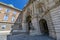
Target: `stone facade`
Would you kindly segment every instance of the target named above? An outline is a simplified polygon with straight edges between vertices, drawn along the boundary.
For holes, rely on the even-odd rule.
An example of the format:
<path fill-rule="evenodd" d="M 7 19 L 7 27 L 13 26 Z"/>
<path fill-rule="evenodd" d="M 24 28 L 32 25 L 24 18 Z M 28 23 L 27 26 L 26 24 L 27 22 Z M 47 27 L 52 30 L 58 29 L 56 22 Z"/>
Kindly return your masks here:
<path fill-rule="evenodd" d="M 33 36 L 33 35 L 47 35 L 57 40 L 60 40 L 60 24 L 59 23 L 60 23 L 60 0 L 34 0 L 33 1 L 31 0 L 29 2 L 26 6 L 22 11 L 16 10 L 17 9 L 11 8 L 12 11 L 11 11 L 11 13 L 10 13 L 8 21 L 6 22 L 2 19 L 4 17 L 5 14 L 4 14 L 5 13 L 5 10 L 7 7 L 10 8 L 10 7 L 3 4 L 2 6 L 4 7 L 4 10 L 2 11 L 2 14 L 0 15 L 1 17 L 0 17 L 0 21 L 1 21 L 0 25 L 3 25 L 4 24 L 4 25 L 7 25 L 7 27 L 6 28 L 5 31 L 9 31 L 14 34 L 15 32 L 18 33 L 19 32 L 19 35 L 21 33 L 22 34 L 32 35 Z M 12 16 L 12 13 L 13 11 L 17 11 L 17 14 L 16 14 L 16 19 L 15 19 L 15 22 L 14 22 L 13 23 L 11 22 L 11 16 Z M 3 31 L 0 26 L 1 31 Z M 13 30 L 11 30 L 11 27 Z M 21 19 L 20 21 L 19 19 Z M 11 25 L 9 26 L 9 25 Z M 2 16 L 1 15 L 2 15 Z"/>
<path fill-rule="evenodd" d="M 43 35 L 44 31 L 43 31 L 44 29 L 43 29 L 45 27 L 44 25 L 47 23 L 46 28 L 48 28 L 48 30 L 49 32 L 48 32 L 50 37 L 55 38 L 55 39 L 60 40 L 60 36 L 59 35 L 60 35 L 60 24 L 59 23 L 60 23 L 59 19 L 60 20 L 59 17 L 60 17 L 59 15 L 60 15 L 59 12 L 60 11 L 60 5 L 59 5 L 60 3 L 59 2 L 60 2 L 60 0 L 34 0 L 34 1 L 32 1 L 30 0 L 30 2 L 27 7 L 25 7 L 25 9 L 22 12 L 23 13 L 22 26 L 24 32 L 29 33 L 29 35 Z M 30 23 L 32 23 L 31 26 L 30 26 L 29 21 L 32 21 Z M 29 17 L 28 16 L 31 16 L 31 18 L 29 19 Z M 28 17 L 28 21 L 26 21 L 27 19 L 26 19 Z M 46 23 L 45 24 L 43 24 L 46 21 Z M 34 28 L 34 29 L 31 29 L 31 28 Z M 45 20 L 45 21 L 42 21 Z M 39 22 L 41 22 L 39 23 Z M 32 27 L 31 27 L 32 26 Z M 42 27 L 41 26 L 42 26 Z M 43 26 L 44 26 L 44 27 Z M 30 27 L 30 28 L 29 27 Z M 43 33 L 42 32 L 43 32 Z"/>

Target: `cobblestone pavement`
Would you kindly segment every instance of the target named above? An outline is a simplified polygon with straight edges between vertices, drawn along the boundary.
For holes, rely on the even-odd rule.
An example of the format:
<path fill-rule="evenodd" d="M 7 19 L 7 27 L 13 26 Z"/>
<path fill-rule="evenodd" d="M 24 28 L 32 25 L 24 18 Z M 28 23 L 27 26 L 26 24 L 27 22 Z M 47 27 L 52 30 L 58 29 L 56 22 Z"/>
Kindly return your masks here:
<path fill-rule="evenodd" d="M 12 36 L 8 37 L 8 40 L 55 40 L 53 38 L 46 36 L 34 36 L 22 35 L 15 35 L 17 36 Z"/>

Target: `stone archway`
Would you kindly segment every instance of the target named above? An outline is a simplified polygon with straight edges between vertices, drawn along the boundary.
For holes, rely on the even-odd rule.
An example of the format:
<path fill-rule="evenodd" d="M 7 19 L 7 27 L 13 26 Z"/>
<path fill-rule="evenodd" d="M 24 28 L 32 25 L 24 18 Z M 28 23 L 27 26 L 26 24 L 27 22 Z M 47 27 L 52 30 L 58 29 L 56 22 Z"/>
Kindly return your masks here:
<path fill-rule="evenodd" d="M 49 30 L 47 25 L 47 21 L 44 19 L 42 19 L 39 21 L 41 32 L 43 35 L 49 35 Z"/>
<path fill-rule="evenodd" d="M 29 14 L 26 18 L 26 22 L 28 27 L 28 34 L 30 34 L 30 30 L 33 30 L 31 19 L 31 16 Z"/>

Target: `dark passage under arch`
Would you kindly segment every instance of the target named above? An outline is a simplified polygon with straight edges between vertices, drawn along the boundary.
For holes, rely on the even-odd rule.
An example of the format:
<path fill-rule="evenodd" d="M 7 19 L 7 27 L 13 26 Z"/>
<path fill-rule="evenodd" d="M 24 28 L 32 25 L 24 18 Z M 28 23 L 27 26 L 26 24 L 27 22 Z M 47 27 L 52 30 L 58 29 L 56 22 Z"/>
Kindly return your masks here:
<path fill-rule="evenodd" d="M 31 32 L 29 31 L 34 29 L 32 25 L 31 18 L 31 16 L 29 14 L 26 18 L 26 20 L 28 27 L 28 34 Z"/>
<path fill-rule="evenodd" d="M 48 31 L 47 21 L 44 19 L 42 19 L 39 21 L 41 32 L 43 35 L 49 35 L 49 29 Z"/>

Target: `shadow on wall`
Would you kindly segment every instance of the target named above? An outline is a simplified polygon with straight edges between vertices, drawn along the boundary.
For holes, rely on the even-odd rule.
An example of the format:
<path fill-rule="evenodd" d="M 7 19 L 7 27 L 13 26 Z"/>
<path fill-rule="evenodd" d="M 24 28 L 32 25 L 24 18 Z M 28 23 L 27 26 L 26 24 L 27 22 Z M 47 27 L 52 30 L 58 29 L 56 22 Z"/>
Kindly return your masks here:
<path fill-rule="evenodd" d="M 22 30 L 22 14 L 20 13 L 17 18 L 15 22 L 11 27 L 11 34 L 14 34 L 12 35 L 17 34 L 21 34 L 17 31 L 20 30 Z"/>
<path fill-rule="evenodd" d="M 16 23 L 10 23 L 12 24 L 11 29 L 11 31 L 9 35 L 7 35 L 7 40 L 11 40 L 11 37 L 14 35 L 20 34 L 22 33 L 17 31 L 20 30 L 18 31 L 22 30 L 22 14 L 20 13 L 17 18 L 15 22 Z"/>

